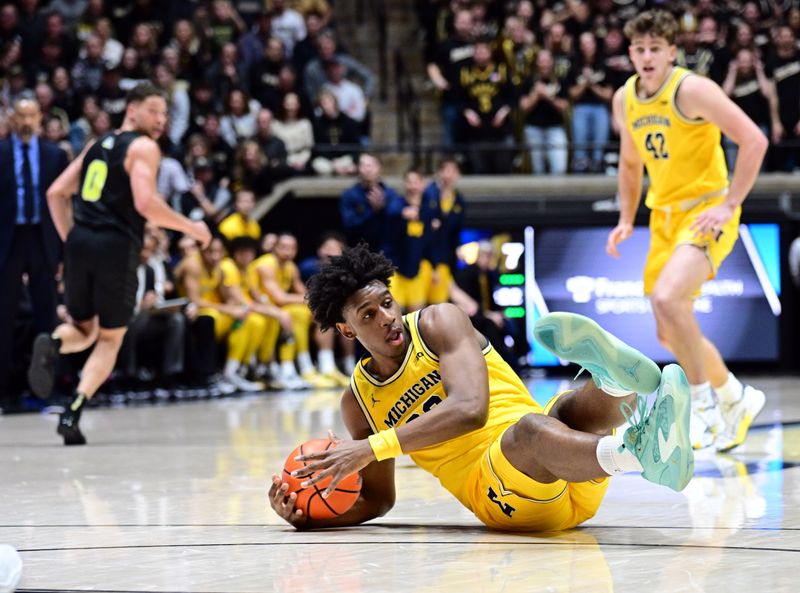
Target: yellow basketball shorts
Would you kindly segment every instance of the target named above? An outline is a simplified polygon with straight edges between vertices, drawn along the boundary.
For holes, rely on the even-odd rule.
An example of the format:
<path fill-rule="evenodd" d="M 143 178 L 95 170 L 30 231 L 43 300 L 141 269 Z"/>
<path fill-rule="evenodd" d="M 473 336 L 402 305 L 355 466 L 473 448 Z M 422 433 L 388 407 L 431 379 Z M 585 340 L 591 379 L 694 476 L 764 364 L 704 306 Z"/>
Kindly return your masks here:
<path fill-rule="evenodd" d="M 432 305 L 449 301 L 450 286 L 453 281 L 453 276 L 450 267 L 446 264 L 440 263 L 436 265 L 435 269 L 429 261 L 423 260 L 420 269 L 420 276 L 424 278 L 424 282 L 427 289 L 427 303 Z M 433 282 L 434 270 L 437 274 L 437 283 Z"/>
<path fill-rule="evenodd" d="M 390 283 L 390 290 L 392 295 L 401 307 L 407 310 L 415 310 L 426 305 L 427 301 L 428 284 L 428 280 L 423 274 L 419 274 L 411 279 L 396 272 L 392 277 Z"/>
<path fill-rule="evenodd" d="M 539 483 L 513 466 L 504 455 L 501 448 L 503 430 L 495 439 L 468 478 L 470 495 L 471 511 L 489 528 L 507 531 L 554 531 L 570 529 L 593 517 L 601 504 L 609 484 L 608 478 L 580 483 L 572 483 L 561 480 L 548 484 Z M 548 414 L 558 399 L 567 391 L 554 396 L 539 413 Z"/>
<path fill-rule="evenodd" d="M 737 239 L 741 208 L 737 208 L 731 220 L 726 223 L 717 239 L 713 239 L 707 236 L 695 236 L 695 230 L 690 228 L 701 213 L 723 203 L 725 195 L 682 207 L 678 206 L 671 209 L 655 209 L 651 212 L 649 225 L 651 240 L 644 271 L 644 293 L 650 295 L 660 274 L 677 247 L 681 245 L 695 245 L 703 249 L 711 266 L 711 270 L 708 279 L 715 277 L 719 267 L 732 250 Z"/>

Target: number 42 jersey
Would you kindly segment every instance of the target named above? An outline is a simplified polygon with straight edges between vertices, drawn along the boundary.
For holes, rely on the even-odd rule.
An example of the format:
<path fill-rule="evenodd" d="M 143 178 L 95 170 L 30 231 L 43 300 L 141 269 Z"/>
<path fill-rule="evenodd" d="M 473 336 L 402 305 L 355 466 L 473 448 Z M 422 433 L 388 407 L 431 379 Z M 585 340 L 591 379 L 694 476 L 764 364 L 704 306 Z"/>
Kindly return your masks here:
<path fill-rule="evenodd" d="M 644 98 L 637 94 L 638 75 L 631 76 L 625 84 L 624 99 L 624 110 L 625 124 L 644 162 L 650 181 L 645 204 L 652 209 L 669 209 L 686 200 L 723 195 L 728 187 L 728 172 L 720 142 L 721 132 L 716 125 L 701 119 L 690 119 L 678 110 L 676 95 L 681 84 L 693 72 L 679 67 L 673 67 L 658 91 L 652 96 Z"/>
<path fill-rule="evenodd" d="M 112 132 L 101 136 L 84 155 L 79 190 L 73 202 L 74 217 L 77 224 L 94 229 L 111 229 L 123 233 L 134 241 L 135 245 L 142 247 L 145 220 L 135 208 L 130 177 L 126 171 L 124 165 L 129 146 L 142 133 L 129 131 L 116 133 Z"/>
<path fill-rule="evenodd" d="M 500 433 L 528 413 L 541 413 L 542 409 L 533 399 L 519 377 L 487 342 L 482 351 L 487 365 L 489 389 L 489 409 L 487 421 L 483 427 L 453 439 L 419 450 L 409 455 L 416 464 L 438 478 L 443 486 L 469 507 L 469 493 L 464 491 L 468 476 L 477 466 L 490 445 Z M 377 432 L 413 421 L 442 403 L 447 397 L 442 378 L 438 356 L 430 350 L 419 330 L 419 317 L 425 309 L 404 316 L 403 321 L 411 339 L 403 362 L 394 375 L 383 381 L 372 376 L 367 369 L 370 358 L 366 356 L 360 360 L 351 377 L 351 386 L 357 402 L 373 431 Z"/>

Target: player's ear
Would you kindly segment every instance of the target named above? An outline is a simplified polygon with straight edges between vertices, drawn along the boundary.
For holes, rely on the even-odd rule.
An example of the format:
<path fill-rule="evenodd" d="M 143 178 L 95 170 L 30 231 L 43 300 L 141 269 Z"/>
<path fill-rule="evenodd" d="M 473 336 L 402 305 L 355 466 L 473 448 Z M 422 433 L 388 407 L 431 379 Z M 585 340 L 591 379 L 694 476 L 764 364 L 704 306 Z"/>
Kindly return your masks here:
<path fill-rule="evenodd" d="M 349 340 L 353 340 L 356 338 L 356 334 L 348 324 L 343 322 L 341 322 L 336 324 L 336 330 L 344 337 Z"/>

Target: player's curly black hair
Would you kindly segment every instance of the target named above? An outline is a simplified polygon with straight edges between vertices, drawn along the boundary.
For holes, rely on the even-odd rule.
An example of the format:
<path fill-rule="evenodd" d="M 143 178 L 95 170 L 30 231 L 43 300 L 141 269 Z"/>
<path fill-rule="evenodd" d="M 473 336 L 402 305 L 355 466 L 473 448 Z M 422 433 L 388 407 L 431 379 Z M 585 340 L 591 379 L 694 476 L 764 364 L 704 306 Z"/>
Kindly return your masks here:
<path fill-rule="evenodd" d="M 320 272 L 311 277 L 308 282 L 306 298 L 315 320 L 323 331 L 333 328 L 335 324 L 344 321 L 342 312 L 348 299 L 356 292 L 375 280 L 388 285 L 395 270 L 392 264 L 383 254 L 371 251 L 367 245 L 362 243 L 355 247 L 344 250 L 343 255 L 332 257 L 329 263 L 322 265 Z"/>

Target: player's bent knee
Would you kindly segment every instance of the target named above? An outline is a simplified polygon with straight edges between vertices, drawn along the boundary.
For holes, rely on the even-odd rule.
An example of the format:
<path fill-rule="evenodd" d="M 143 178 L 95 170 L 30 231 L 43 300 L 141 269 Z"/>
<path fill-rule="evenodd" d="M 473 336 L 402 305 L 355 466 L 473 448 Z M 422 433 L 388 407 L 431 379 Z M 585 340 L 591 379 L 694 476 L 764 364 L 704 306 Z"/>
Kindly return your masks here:
<path fill-rule="evenodd" d="M 533 479 L 543 484 L 555 482 L 558 478 L 547 468 L 545 461 L 548 457 L 548 451 L 551 445 L 547 436 L 552 433 L 552 426 L 557 420 L 544 415 L 531 413 L 524 416 L 505 433 L 501 444 L 503 453 L 512 465 Z"/>
<path fill-rule="evenodd" d="M 525 448 L 525 450 L 535 453 L 544 443 L 545 438 L 552 430 L 552 422 L 559 422 L 554 418 L 541 414 L 529 413 L 522 417 L 513 427 L 513 436 L 514 444 Z"/>

